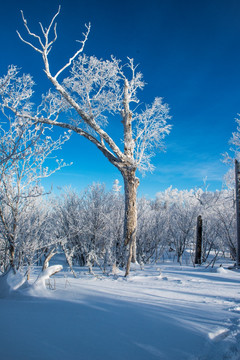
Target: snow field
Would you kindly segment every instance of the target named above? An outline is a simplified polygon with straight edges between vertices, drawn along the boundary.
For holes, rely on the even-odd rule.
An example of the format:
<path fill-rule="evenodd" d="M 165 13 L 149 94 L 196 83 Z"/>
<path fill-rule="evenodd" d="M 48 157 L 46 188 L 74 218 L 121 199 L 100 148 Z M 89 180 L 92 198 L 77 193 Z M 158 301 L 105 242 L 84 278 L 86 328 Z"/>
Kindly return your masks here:
<path fill-rule="evenodd" d="M 78 275 L 76 280 L 68 271 L 63 271 L 54 276 L 56 286 L 56 290 L 47 290 L 39 285 L 36 293 L 31 286 L 14 293 L 9 297 L 0 299 L 1 334 L 0 338 L 1 360 L 82 360 L 150 360 L 154 359 L 171 360 L 219 360 L 223 359 L 240 360 L 240 273 L 221 268 L 213 269 L 195 268 L 165 263 L 157 266 L 145 266 L 145 270 L 135 269 L 127 280 L 120 270 L 116 275 L 104 276 L 99 273 L 97 277 L 88 274 L 86 269 L 76 268 Z"/>

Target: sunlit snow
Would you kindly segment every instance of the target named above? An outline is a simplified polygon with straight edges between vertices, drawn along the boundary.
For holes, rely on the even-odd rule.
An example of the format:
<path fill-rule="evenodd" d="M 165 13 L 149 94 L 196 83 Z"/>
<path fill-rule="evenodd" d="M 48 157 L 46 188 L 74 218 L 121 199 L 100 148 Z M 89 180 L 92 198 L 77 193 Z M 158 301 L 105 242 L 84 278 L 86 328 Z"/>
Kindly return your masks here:
<path fill-rule="evenodd" d="M 240 360 L 240 273 L 221 267 L 212 268 L 181 266 L 166 262 L 162 264 L 147 266 L 142 270 L 136 267 L 132 270 L 129 278 L 124 278 L 124 273 L 120 271 L 116 274 L 107 276 L 97 273 L 91 276 L 85 268 L 76 268 L 78 278 L 74 278 L 66 269 L 56 275 L 47 284 L 54 290 L 39 286 L 36 294 L 31 287 L 20 287 L 18 291 L 12 291 L 8 297 L 0 299 L 1 336 L 0 340 L 1 360 L 71 360 L 75 359 L 94 360 L 112 359 L 117 360 L 149 360 L 153 359 L 172 360 L 219 360 L 223 359 Z M 39 271 L 36 267 L 35 272 Z"/>

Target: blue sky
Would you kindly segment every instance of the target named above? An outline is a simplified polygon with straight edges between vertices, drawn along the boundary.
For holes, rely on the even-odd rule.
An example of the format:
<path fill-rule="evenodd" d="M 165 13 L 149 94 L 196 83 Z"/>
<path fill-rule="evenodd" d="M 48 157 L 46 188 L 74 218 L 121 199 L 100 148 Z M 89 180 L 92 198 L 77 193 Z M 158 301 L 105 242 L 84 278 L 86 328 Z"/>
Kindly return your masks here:
<path fill-rule="evenodd" d="M 86 54 L 108 59 L 112 54 L 124 62 L 127 56 L 134 58 L 144 76 L 146 84 L 140 98 L 150 104 L 156 96 L 162 96 L 170 106 L 173 128 L 170 135 L 166 138 L 166 152 L 157 154 L 154 160 L 155 172 L 140 178 L 139 194 L 153 197 L 157 192 L 165 189 L 171 185 L 180 189 L 202 186 L 205 176 L 209 185 L 209 190 L 221 189 L 222 177 L 228 168 L 221 162 L 221 154 L 229 149 L 228 141 L 236 127 L 235 120 L 240 108 L 240 2 L 236 0 L 210 0 L 206 1 L 168 0 L 129 1 L 87 0 L 38 1 L 30 0 L 1 2 L 0 21 L 0 59 L 1 73 L 5 72 L 9 64 L 16 64 L 25 72 L 31 73 L 37 85 L 35 90 L 45 91 L 49 84 L 42 71 L 43 66 L 39 54 L 35 53 L 17 38 L 16 29 L 24 33 L 19 9 L 23 10 L 29 25 L 34 31 L 39 29 L 38 21 L 47 25 L 61 3 L 61 13 L 58 19 L 58 41 L 51 54 L 51 58 L 56 69 L 63 65 L 67 59 L 77 48 L 76 39 L 80 39 L 85 23 L 91 22 L 92 28 L 85 50 Z M 121 182 L 121 176 L 94 146 L 75 134 L 64 147 L 59 156 L 68 162 L 73 161 L 74 165 L 66 168 L 51 177 L 43 184 L 58 186 L 72 185 L 78 189 L 82 189 L 93 182 L 104 182 L 109 189 L 117 177 Z M 118 124 L 116 124 L 116 135 L 118 132 Z"/>

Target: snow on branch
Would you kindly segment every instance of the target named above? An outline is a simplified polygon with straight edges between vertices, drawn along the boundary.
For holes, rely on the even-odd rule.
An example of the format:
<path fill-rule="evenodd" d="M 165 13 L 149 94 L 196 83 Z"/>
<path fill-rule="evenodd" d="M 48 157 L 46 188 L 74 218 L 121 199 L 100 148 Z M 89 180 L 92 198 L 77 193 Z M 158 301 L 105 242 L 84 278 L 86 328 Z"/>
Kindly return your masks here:
<path fill-rule="evenodd" d="M 58 15 L 59 15 L 61 7 L 59 6 L 58 12 L 55 14 L 50 23 L 49 27 L 44 30 L 43 26 L 42 26 L 41 22 L 39 23 L 41 28 L 42 33 L 45 39 L 45 45 L 43 42 L 40 36 L 32 32 L 29 28 L 27 24 L 27 21 L 22 10 L 21 11 L 22 18 L 23 22 L 28 34 L 33 37 L 37 39 L 40 45 L 41 49 L 38 48 L 31 43 L 23 39 L 20 33 L 17 30 L 17 33 L 20 39 L 25 43 L 30 46 L 36 51 L 42 53 L 43 53 L 45 50 L 47 55 L 51 50 L 51 47 L 53 43 L 57 40 L 57 33 L 56 29 L 57 27 L 57 23 L 53 23 Z M 48 38 L 48 36 L 53 25 L 54 24 L 54 34 L 55 35 L 53 40 L 49 42 Z"/>
<path fill-rule="evenodd" d="M 145 83 L 143 80 L 143 74 L 140 72 L 136 72 L 138 65 L 134 65 L 134 59 L 132 58 L 127 57 L 128 61 L 129 62 L 120 68 L 119 67 L 119 72 L 121 76 L 124 80 L 125 84 L 127 84 L 128 92 L 128 100 L 130 104 L 132 102 L 139 103 L 139 100 L 137 96 L 137 92 L 140 88 L 141 91 L 144 87 Z M 130 69 L 130 79 L 125 75 L 124 71 L 124 67 Z"/>
<path fill-rule="evenodd" d="M 82 53 L 85 46 L 85 44 L 88 38 L 89 33 L 90 33 L 91 26 L 90 22 L 87 26 L 87 24 L 85 24 L 86 29 L 87 29 L 85 33 L 83 33 L 83 35 L 84 39 L 81 41 L 77 40 L 77 42 L 81 43 L 82 45 L 80 49 L 69 59 L 68 63 L 59 70 L 54 77 L 56 79 L 66 68 L 70 66 L 75 58 L 81 53 Z"/>
<path fill-rule="evenodd" d="M 42 32 L 42 36 L 38 35 L 31 31 L 27 23 L 27 21 L 22 10 L 21 11 L 22 19 L 28 35 L 38 40 L 40 47 L 35 46 L 32 42 L 25 40 L 21 35 L 19 31 L 16 31 L 21 41 L 33 48 L 36 51 L 42 54 L 45 66 L 45 70 L 47 74 L 52 76 L 50 73 L 48 60 L 48 56 L 52 48 L 52 45 L 56 42 L 57 38 L 57 24 L 56 19 L 60 12 L 62 6 L 59 6 L 57 13 L 53 17 L 48 27 L 44 29 L 44 28 L 41 22 L 39 24 Z M 87 26 L 85 23 L 86 30 L 83 34 L 83 40 L 76 40 L 82 45 L 69 60 L 56 74 L 56 75 L 52 77 L 56 80 L 59 75 L 67 68 L 71 65 L 74 59 L 82 52 L 84 48 L 90 32 L 91 24 L 90 26 L 90 22 Z M 49 39 L 50 33 L 53 27 L 54 36 L 52 40 Z"/>
<path fill-rule="evenodd" d="M 163 103 L 161 98 L 156 98 L 152 105 L 147 107 L 141 113 L 137 113 L 137 108 L 142 108 L 138 95 L 138 90 L 142 90 L 145 84 L 142 73 L 138 71 L 133 59 L 129 57 L 126 65 L 122 65 L 120 61 L 112 56 L 110 60 L 97 59 L 94 55 L 89 57 L 81 54 L 83 51 L 90 32 L 90 24 L 86 25 L 86 30 L 83 34 L 83 40 L 79 41 L 81 46 L 62 68 L 56 72 L 55 76 L 51 74 L 48 59 L 48 55 L 54 42 L 57 40 L 56 19 L 60 12 L 60 7 L 52 19 L 48 28 L 44 29 L 40 22 L 42 36 L 36 35 L 29 28 L 22 12 L 23 22 L 29 36 L 38 40 L 40 46 L 35 48 L 34 44 L 24 40 L 18 32 L 20 39 L 42 54 L 46 75 L 60 95 L 60 98 L 52 92 L 45 96 L 36 117 L 28 117 L 35 121 L 70 129 L 85 137 L 97 146 L 113 165 L 122 171 L 125 165 L 145 171 L 153 169 L 150 160 L 154 154 L 154 150 L 158 147 L 163 148 L 163 138 L 170 132 L 171 126 L 166 123 L 169 118 L 167 105 Z M 124 149 L 122 152 L 117 144 L 104 129 L 112 115 L 122 116 Z M 58 106 L 61 102 L 61 109 L 74 109 L 78 116 L 72 123 L 58 122 Z M 60 83 L 57 78 L 69 67 L 69 75 Z M 50 41 L 50 32 L 53 27 L 54 37 Z"/>
<path fill-rule="evenodd" d="M 151 172 L 154 168 L 151 163 L 151 159 L 154 155 L 154 149 L 157 147 L 163 149 L 163 140 L 170 131 L 172 127 L 170 124 L 167 124 L 167 120 L 171 118 L 169 115 L 169 109 L 168 104 L 162 102 L 162 98 L 156 98 L 151 106 L 147 106 L 145 110 L 140 113 L 135 115 L 135 124 L 134 133 L 135 137 L 134 139 L 136 147 L 135 150 L 135 158 L 137 162 L 139 170 L 144 172 L 150 170 Z"/>

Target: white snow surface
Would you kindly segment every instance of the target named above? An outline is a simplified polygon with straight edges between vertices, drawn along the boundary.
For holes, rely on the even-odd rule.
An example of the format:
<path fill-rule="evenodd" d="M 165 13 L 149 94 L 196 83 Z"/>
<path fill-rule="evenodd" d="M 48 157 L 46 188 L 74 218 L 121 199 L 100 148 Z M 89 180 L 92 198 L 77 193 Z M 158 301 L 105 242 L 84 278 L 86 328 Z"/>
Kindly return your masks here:
<path fill-rule="evenodd" d="M 240 272 L 223 268 L 207 269 L 203 267 L 180 266 L 171 263 L 147 266 L 142 270 L 137 267 L 126 280 L 123 272 L 119 271 L 114 275 L 104 276 L 99 273 L 95 276 L 89 274 L 86 269 L 77 268 L 78 278 L 73 278 L 70 272 L 62 271 L 50 279 L 48 284 L 53 290 L 48 289 L 42 281 L 38 281 L 38 286 L 20 286 L 0 299 L 0 360 L 138 360 L 151 360 L 155 359 L 170 360 L 240 360 Z"/>

